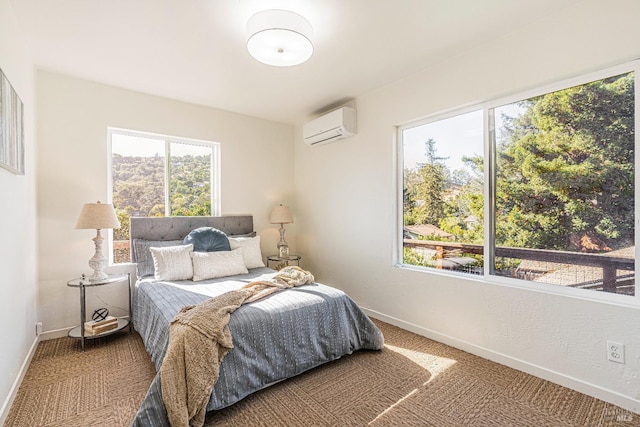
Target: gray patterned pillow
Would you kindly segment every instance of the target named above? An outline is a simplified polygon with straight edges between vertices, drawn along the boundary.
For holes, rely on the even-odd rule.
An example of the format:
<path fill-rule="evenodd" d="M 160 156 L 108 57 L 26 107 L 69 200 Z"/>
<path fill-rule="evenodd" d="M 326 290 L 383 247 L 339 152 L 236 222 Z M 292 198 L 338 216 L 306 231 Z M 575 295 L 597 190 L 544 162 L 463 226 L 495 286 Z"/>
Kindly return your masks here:
<path fill-rule="evenodd" d="M 137 277 L 142 278 L 148 276 L 154 276 L 154 265 L 152 256 L 150 250 L 151 247 L 165 247 L 182 245 L 182 240 L 157 241 L 133 238 L 133 249 L 137 265 Z"/>

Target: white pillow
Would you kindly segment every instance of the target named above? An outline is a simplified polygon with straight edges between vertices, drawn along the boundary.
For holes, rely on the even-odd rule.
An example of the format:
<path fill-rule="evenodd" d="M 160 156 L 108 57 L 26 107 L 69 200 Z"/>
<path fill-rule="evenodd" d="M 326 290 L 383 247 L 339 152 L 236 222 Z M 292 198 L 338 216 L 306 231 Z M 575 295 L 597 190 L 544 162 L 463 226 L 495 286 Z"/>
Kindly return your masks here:
<path fill-rule="evenodd" d="M 193 281 L 197 281 L 239 274 L 246 274 L 248 271 L 245 265 L 242 253 L 242 247 L 231 251 L 199 252 L 192 252 L 191 254 L 193 265 Z"/>
<path fill-rule="evenodd" d="M 193 267 L 190 255 L 193 250 L 193 244 L 186 245 L 163 247 L 150 247 L 149 249 L 153 258 L 154 270 L 154 278 L 157 280 L 190 280 L 193 276 Z"/>
<path fill-rule="evenodd" d="M 264 267 L 265 265 L 263 261 L 260 245 L 260 236 L 249 238 L 235 238 L 229 237 L 229 242 L 232 250 L 238 248 L 242 248 L 243 256 L 246 268 L 249 269 L 253 268 Z"/>

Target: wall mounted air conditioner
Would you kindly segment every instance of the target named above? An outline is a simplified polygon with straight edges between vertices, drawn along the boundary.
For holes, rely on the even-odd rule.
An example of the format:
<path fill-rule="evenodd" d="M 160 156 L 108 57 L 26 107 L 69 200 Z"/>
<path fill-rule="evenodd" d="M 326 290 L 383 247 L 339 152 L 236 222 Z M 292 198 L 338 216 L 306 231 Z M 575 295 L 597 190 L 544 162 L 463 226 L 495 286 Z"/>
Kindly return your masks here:
<path fill-rule="evenodd" d="M 303 125 L 303 138 L 305 143 L 309 145 L 320 145 L 324 144 L 352 136 L 356 134 L 356 114 L 355 109 L 347 107 L 342 107 L 315 119 Z"/>

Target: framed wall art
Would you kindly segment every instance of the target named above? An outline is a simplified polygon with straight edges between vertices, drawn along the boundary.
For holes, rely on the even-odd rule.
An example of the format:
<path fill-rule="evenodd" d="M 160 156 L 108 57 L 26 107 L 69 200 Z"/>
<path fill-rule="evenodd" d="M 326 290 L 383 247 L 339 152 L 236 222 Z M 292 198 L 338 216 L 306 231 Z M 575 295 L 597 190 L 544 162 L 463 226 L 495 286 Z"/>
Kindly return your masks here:
<path fill-rule="evenodd" d="M 0 167 L 6 169 L 15 174 L 24 175 L 24 106 L 17 94 L 4 73 L 0 70 Z"/>

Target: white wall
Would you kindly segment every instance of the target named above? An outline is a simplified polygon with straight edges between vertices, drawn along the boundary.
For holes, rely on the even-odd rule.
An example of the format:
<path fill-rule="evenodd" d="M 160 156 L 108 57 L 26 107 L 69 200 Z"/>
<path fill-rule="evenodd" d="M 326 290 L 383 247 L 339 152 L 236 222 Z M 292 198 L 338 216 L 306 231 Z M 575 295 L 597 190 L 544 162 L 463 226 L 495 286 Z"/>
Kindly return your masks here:
<path fill-rule="evenodd" d="M 296 197 L 298 224 L 297 244 L 306 266 L 322 281 L 344 289 L 375 316 L 469 351 L 541 376 L 640 412 L 640 306 L 623 306 L 498 285 L 485 281 L 393 268 L 395 190 L 394 147 L 395 126 L 435 113 L 495 98 L 640 57 L 640 2 L 632 0 L 578 2 L 555 17 L 535 22 L 488 44 L 470 47 L 467 52 L 420 73 L 356 99 L 359 132 L 356 137 L 319 147 L 308 147 L 301 142 L 300 128 L 296 129 L 295 163 Z M 606 339 L 626 343 L 627 364 L 623 365 L 607 362 L 605 350 Z"/>
<path fill-rule="evenodd" d="M 26 40 L 20 29 L 8 0 L 0 0 L 0 66 L 24 104 L 25 148 L 26 152 L 25 165 L 25 176 L 13 174 L 0 168 L 0 323 L 2 327 L 0 351 L 0 424 L 2 424 L 15 391 L 14 387 L 23 371 L 26 362 L 37 341 L 35 334 L 37 286 L 37 262 L 35 176 L 34 84 L 33 67 L 25 45 Z"/>
<path fill-rule="evenodd" d="M 37 71 L 38 124 L 38 213 L 40 253 L 39 314 L 48 338 L 59 335 L 79 322 L 79 294 L 77 288 L 66 287 L 67 281 L 90 271 L 87 263 L 94 251 L 92 239 L 96 231 L 74 229 L 83 203 L 107 200 L 107 126 L 221 142 L 222 214 L 254 214 L 254 229 L 261 235 L 263 254 L 274 253 L 279 236 L 277 227 L 268 223 L 269 210 L 280 202 L 293 207 L 293 126 L 132 92 L 45 71 Z M 88 314 L 96 307 L 106 306 L 116 315 L 125 315 L 126 295 L 117 286 L 94 288 L 88 294 Z M 288 227 L 288 240 L 295 244 L 295 227 Z"/>

